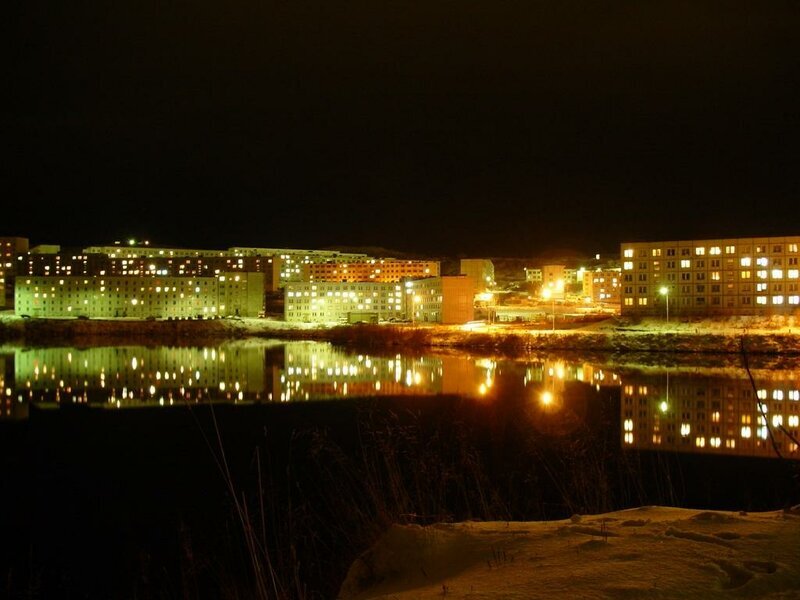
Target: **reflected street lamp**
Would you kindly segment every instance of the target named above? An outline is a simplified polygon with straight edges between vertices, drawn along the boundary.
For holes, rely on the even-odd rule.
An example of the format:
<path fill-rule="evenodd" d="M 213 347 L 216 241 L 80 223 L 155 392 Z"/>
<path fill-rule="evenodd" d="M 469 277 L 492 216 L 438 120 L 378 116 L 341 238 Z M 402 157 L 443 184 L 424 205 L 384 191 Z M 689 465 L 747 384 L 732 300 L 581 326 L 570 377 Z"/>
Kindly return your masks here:
<path fill-rule="evenodd" d="M 665 297 L 666 309 L 666 322 L 669 323 L 669 288 L 665 286 L 662 286 L 659 291 L 661 295 Z"/>

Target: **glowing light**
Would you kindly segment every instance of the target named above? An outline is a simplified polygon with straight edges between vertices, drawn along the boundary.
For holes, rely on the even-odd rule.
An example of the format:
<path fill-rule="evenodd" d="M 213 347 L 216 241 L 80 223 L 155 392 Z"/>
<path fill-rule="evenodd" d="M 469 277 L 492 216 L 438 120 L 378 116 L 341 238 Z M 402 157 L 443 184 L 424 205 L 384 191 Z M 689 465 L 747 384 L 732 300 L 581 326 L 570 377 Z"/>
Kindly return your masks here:
<path fill-rule="evenodd" d="M 546 391 L 541 394 L 540 399 L 542 404 L 546 406 L 551 404 L 553 401 L 553 395 L 550 391 Z"/>

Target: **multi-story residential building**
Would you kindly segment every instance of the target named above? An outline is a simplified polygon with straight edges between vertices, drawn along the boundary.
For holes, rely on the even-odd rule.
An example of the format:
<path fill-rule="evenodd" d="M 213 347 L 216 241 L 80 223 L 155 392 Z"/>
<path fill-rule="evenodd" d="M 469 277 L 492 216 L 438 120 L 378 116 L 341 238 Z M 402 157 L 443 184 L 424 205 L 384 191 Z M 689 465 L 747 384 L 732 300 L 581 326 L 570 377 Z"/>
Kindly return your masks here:
<path fill-rule="evenodd" d="M 14 278 L 17 271 L 17 255 L 28 251 L 29 245 L 28 239 L 20 237 L 0 237 L 0 309 L 4 309 L 13 305 L 13 300 Z"/>
<path fill-rule="evenodd" d="M 376 322 L 384 320 L 405 318 L 403 286 L 399 283 L 389 282 L 362 282 L 290 282 L 285 285 L 284 315 L 287 322 L 300 322 L 317 323 Z"/>
<path fill-rule="evenodd" d="M 490 259 L 460 259 L 460 274 L 472 277 L 475 282 L 475 289 L 476 293 L 482 293 L 495 287 L 495 270 L 494 265 Z"/>
<path fill-rule="evenodd" d="M 791 237 L 753 238 L 625 243 L 621 245 L 622 265 L 622 315 L 628 315 L 683 315 L 722 315 L 785 314 L 796 313 L 800 307 L 800 236 Z"/>
<path fill-rule="evenodd" d="M 465 276 L 443 276 L 393 282 L 291 282 L 285 286 L 284 318 L 290 322 L 326 323 L 378 322 L 393 319 L 406 319 L 416 322 L 462 323 L 474 319 L 474 281 Z"/>
<path fill-rule="evenodd" d="M 474 304 L 475 290 L 475 282 L 472 277 L 466 275 L 444 276 L 405 281 L 406 306 L 413 322 L 432 322 L 446 324 L 459 324 L 471 321 L 475 318 Z"/>
<path fill-rule="evenodd" d="M 336 261 L 303 264 L 301 270 L 303 280 L 311 282 L 356 282 L 363 281 L 386 282 L 398 282 L 404 278 L 419 278 L 439 275 L 441 265 L 436 261 L 386 259 L 372 259 L 355 263 Z"/>
<path fill-rule="evenodd" d="M 524 268 L 526 282 L 540 284 L 543 280 L 543 274 L 541 268 Z"/>
<path fill-rule="evenodd" d="M 613 304 L 618 306 L 620 302 L 621 278 L 621 268 L 616 268 L 606 269 L 598 268 L 594 270 L 587 270 L 583 272 L 583 296 L 588 299 L 592 304 Z"/>
<path fill-rule="evenodd" d="M 73 317 L 106 318 L 206 318 L 230 316 L 257 317 L 263 308 L 263 273 L 222 273 L 214 277 L 118 276 L 21 276 L 17 278 L 15 288 L 15 312 L 19 315 L 46 318 Z"/>

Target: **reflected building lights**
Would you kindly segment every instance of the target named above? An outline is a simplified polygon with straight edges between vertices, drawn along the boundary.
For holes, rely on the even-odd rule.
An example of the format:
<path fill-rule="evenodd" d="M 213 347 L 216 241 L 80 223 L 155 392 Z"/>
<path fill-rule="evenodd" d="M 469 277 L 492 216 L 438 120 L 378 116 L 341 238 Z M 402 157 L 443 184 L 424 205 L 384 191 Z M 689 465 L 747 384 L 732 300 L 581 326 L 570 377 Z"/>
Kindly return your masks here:
<path fill-rule="evenodd" d="M 771 434 L 784 457 L 800 458 L 796 442 L 800 420 L 800 370 L 753 370 L 758 387 L 754 391 L 747 376 L 737 369 L 712 368 L 670 369 L 614 368 L 564 360 L 536 359 L 524 363 L 460 355 L 419 356 L 351 354 L 330 344 L 315 342 L 284 342 L 267 358 L 266 345 L 232 343 L 221 348 L 157 348 L 137 347 L 0 349 L 0 418 L 27 418 L 30 403 L 48 409 L 71 404 L 117 408 L 179 405 L 184 403 L 223 402 L 242 404 L 265 401 L 301 401 L 372 396 L 460 396 L 487 402 L 504 402 L 519 392 L 529 399 L 527 405 L 553 425 L 567 418 L 585 418 L 585 409 L 575 410 L 575 395 L 619 400 L 619 435 L 622 448 L 762 456 L 773 456 Z"/>

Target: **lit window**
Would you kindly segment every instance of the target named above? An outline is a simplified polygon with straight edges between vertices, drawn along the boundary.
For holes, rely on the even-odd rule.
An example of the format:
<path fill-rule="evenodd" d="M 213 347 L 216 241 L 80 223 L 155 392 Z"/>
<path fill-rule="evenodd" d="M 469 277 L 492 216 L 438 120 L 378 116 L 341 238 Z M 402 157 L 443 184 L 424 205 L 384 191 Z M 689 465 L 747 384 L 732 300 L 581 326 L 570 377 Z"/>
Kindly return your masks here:
<path fill-rule="evenodd" d="M 740 265 L 746 267 L 752 266 L 751 265 L 751 258 L 749 257 L 742 257 L 740 260 Z"/>
<path fill-rule="evenodd" d="M 687 259 L 680 260 L 681 268 L 690 268 L 691 261 Z"/>
<path fill-rule="evenodd" d="M 632 306 L 633 304 L 633 298 L 628 297 L 626 298 L 625 299 L 624 304 L 627 306 Z"/>
<path fill-rule="evenodd" d="M 633 269 L 633 262 L 631 261 L 625 261 L 623 265 L 623 267 L 625 270 L 629 270 Z"/>
<path fill-rule="evenodd" d="M 800 296 L 796 295 L 793 295 L 788 297 L 788 303 L 793 305 L 797 305 L 800 304 Z"/>
<path fill-rule="evenodd" d="M 631 248 L 626 248 L 623 253 L 624 257 L 628 258 L 634 256 L 634 250 Z"/>
<path fill-rule="evenodd" d="M 797 269 L 789 269 L 787 272 L 787 278 L 793 279 L 797 279 L 800 274 L 800 271 Z"/>
<path fill-rule="evenodd" d="M 713 255 L 717 255 L 721 254 L 721 248 L 716 246 L 712 247 L 711 247 L 709 251 L 709 254 Z"/>
<path fill-rule="evenodd" d="M 777 295 L 772 297 L 772 301 L 773 305 L 779 305 L 783 304 L 785 298 L 781 295 Z"/>
<path fill-rule="evenodd" d="M 758 270 L 756 274 L 758 278 L 762 279 L 766 279 L 768 276 L 768 271 L 766 270 Z"/>
<path fill-rule="evenodd" d="M 767 300 L 766 296 L 760 296 L 756 297 L 756 303 L 758 304 L 765 305 L 767 304 Z"/>
<path fill-rule="evenodd" d="M 696 247 L 695 250 L 695 254 L 699 256 L 705 254 L 705 247 Z"/>
<path fill-rule="evenodd" d="M 647 305 L 648 301 L 648 299 L 646 298 L 639 298 L 638 301 L 639 305 L 642 306 Z"/>

